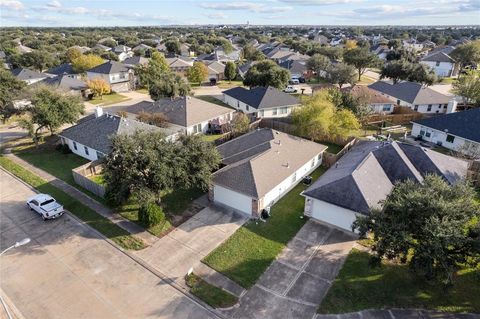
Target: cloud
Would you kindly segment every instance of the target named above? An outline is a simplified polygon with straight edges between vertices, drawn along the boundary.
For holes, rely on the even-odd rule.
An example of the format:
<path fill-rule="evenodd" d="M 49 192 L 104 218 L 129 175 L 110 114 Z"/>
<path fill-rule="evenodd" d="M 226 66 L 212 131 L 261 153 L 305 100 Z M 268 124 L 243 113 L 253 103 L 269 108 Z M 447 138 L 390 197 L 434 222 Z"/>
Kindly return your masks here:
<path fill-rule="evenodd" d="M 199 6 L 205 9 L 228 11 L 232 11 L 237 10 L 248 11 L 256 13 L 273 13 L 286 12 L 294 9 L 290 6 L 278 6 L 270 7 L 265 5 L 261 3 L 245 2 L 238 2 L 222 3 L 216 2 L 218 3 L 203 3 Z"/>
<path fill-rule="evenodd" d="M 222 12 L 215 12 L 206 14 L 203 15 L 211 19 L 225 19 L 229 17 L 224 13 Z"/>
<path fill-rule="evenodd" d="M 17 0 L 0 0 L 0 7 L 13 10 L 23 10 L 24 8 L 24 7 L 23 3 Z"/>
<path fill-rule="evenodd" d="M 62 5 L 59 1 L 55 0 L 52 1 L 46 4 L 47 7 L 55 8 L 59 8 L 63 6 Z"/>

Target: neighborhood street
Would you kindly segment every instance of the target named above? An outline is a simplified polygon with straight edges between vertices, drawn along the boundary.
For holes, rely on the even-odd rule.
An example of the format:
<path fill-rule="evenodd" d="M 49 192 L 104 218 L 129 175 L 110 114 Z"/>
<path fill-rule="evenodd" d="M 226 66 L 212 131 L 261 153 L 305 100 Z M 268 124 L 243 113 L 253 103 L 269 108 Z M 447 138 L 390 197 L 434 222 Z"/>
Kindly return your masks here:
<path fill-rule="evenodd" d="M 31 189 L 10 175 L 0 170 L 1 207 L 0 212 L 1 250 L 5 249 L 16 242 L 27 237 L 31 238 L 31 242 L 25 246 L 10 251 L 1 257 L 0 264 L 1 288 L 23 316 L 28 318 L 216 318 L 214 314 L 171 286 L 101 238 L 96 232 L 67 214 L 57 220 L 43 222 L 41 218 L 26 207 L 25 200 L 35 194 Z"/>

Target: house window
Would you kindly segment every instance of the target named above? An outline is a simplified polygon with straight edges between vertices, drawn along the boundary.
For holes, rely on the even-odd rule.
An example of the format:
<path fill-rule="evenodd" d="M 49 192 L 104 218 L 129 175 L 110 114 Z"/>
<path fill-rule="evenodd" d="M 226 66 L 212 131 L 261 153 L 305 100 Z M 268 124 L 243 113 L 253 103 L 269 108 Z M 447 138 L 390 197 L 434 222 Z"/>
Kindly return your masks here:
<path fill-rule="evenodd" d="M 89 155 L 89 151 L 88 147 L 84 146 L 84 150 L 86 155 Z"/>
<path fill-rule="evenodd" d="M 97 151 L 96 150 L 97 159 L 101 159 L 104 158 L 104 154 Z"/>
<path fill-rule="evenodd" d="M 421 129 L 419 134 L 422 136 L 426 135 L 425 134 L 425 132 L 422 128 L 422 131 Z"/>
<path fill-rule="evenodd" d="M 446 142 L 453 143 L 455 138 L 455 136 L 448 134 L 447 133 Z"/>
<path fill-rule="evenodd" d="M 401 100 L 397 99 L 397 105 L 400 105 L 400 101 Z"/>
<path fill-rule="evenodd" d="M 430 137 L 431 136 L 431 132 L 426 132 L 425 135 L 426 137 Z"/>
<path fill-rule="evenodd" d="M 390 111 L 390 105 L 388 104 L 384 104 L 383 107 L 383 111 Z"/>
<path fill-rule="evenodd" d="M 318 162 L 322 162 L 322 153 L 320 153 L 317 158 L 318 160 Z"/>
<path fill-rule="evenodd" d="M 202 131 L 201 124 L 196 124 L 198 125 L 194 125 L 193 127 L 193 131 L 196 135 L 196 133 L 200 133 Z"/>
<path fill-rule="evenodd" d="M 258 117 L 264 117 L 264 110 L 260 110 L 258 113 Z"/>
<path fill-rule="evenodd" d="M 240 108 L 240 101 L 237 101 L 237 108 Z"/>
<path fill-rule="evenodd" d="M 74 149 L 77 150 L 78 150 L 77 147 L 77 145 L 75 141 L 74 140 L 73 145 Z"/>
<path fill-rule="evenodd" d="M 280 110 L 280 114 L 287 114 L 288 107 L 281 107 Z"/>
<path fill-rule="evenodd" d="M 277 108 L 273 108 L 272 111 L 272 115 L 277 115 Z"/>
<path fill-rule="evenodd" d="M 125 73 L 120 73 L 120 79 L 125 79 L 126 77 Z"/>
<path fill-rule="evenodd" d="M 430 103 L 427 107 L 427 112 L 431 111 L 432 107 L 432 106 Z"/>
<path fill-rule="evenodd" d="M 443 107 L 445 110 L 447 108 L 448 104 L 444 104 Z"/>
<path fill-rule="evenodd" d="M 249 111 L 249 105 L 246 105 L 246 110 Z"/>
<path fill-rule="evenodd" d="M 440 61 L 436 61 L 436 65 L 437 67 L 440 66 Z"/>
<path fill-rule="evenodd" d="M 414 105 L 414 111 L 418 111 L 419 105 Z"/>

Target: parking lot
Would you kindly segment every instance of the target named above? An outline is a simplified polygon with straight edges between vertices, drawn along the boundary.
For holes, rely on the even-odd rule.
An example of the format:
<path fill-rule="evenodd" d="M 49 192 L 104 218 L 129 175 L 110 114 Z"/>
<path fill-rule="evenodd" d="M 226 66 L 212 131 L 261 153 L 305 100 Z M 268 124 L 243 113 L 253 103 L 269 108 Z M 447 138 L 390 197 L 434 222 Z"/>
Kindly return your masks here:
<path fill-rule="evenodd" d="M 159 278 L 103 239 L 94 231 L 67 214 L 56 220 L 43 222 L 40 216 L 30 211 L 25 204 L 25 199 L 35 194 L 33 190 L 0 169 L 0 235 L 0 249 L 5 249 L 17 241 L 27 237 L 31 238 L 31 243 L 10 251 L 0 257 L 1 268 L 0 273 L 2 290 L 25 318 L 191 318 L 216 318 L 213 314 Z"/>

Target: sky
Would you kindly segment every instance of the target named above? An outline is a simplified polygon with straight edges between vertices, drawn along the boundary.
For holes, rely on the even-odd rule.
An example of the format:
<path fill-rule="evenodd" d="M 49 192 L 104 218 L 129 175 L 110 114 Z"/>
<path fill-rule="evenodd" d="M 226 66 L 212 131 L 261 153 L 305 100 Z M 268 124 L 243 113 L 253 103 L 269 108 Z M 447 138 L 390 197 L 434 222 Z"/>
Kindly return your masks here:
<path fill-rule="evenodd" d="M 273 25 L 424 25 L 480 25 L 480 0 L 391 0 L 387 1 L 371 0 L 255 0 L 251 1 L 219 0 L 173 1 L 163 0 L 12 0 L 0 0 L 0 26 L 7 26 L 114 26 L 171 25 L 232 24 Z"/>

